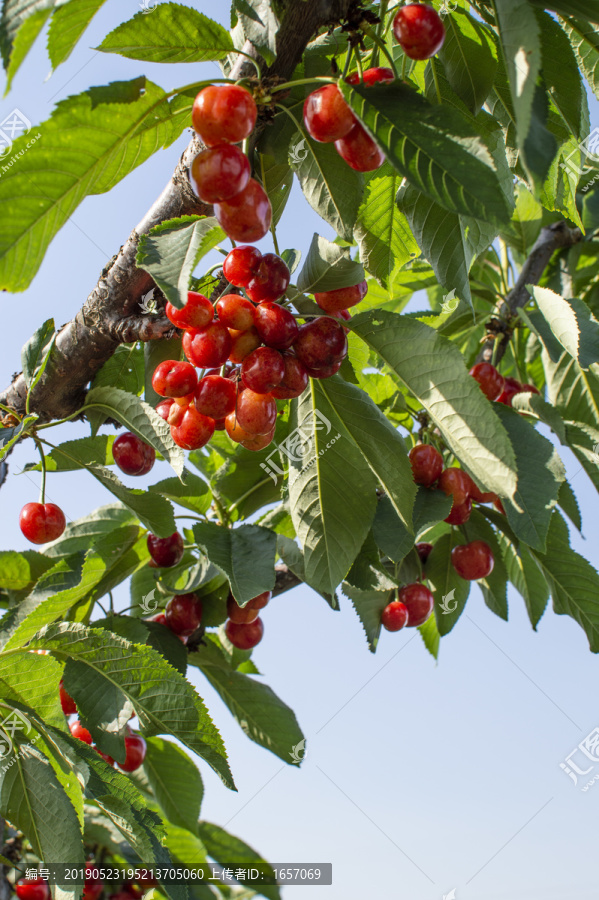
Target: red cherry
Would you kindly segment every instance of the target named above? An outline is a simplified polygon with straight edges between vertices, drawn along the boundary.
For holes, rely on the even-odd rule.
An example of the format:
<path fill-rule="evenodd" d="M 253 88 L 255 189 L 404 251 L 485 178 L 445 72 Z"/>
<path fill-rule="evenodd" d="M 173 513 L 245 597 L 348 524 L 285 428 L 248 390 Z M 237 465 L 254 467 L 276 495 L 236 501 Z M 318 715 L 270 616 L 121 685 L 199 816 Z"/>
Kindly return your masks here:
<path fill-rule="evenodd" d="M 173 399 L 169 398 L 160 402 L 156 407 L 156 411 L 164 420 L 168 421 L 169 413 L 172 406 L 175 401 Z"/>
<path fill-rule="evenodd" d="M 320 142 L 331 143 L 344 137 L 350 130 L 356 121 L 354 115 L 344 99 L 337 85 L 329 84 L 312 92 L 306 99 L 303 112 L 304 120 L 308 132 L 313 139 Z"/>
<path fill-rule="evenodd" d="M 183 308 L 179 309 L 169 302 L 166 303 L 165 312 L 170 321 L 177 327 L 181 329 L 194 328 L 200 328 L 209 324 L 214 319 L 214 309 L 210 300 L 203 295 L 196 292 L 189 291 L 187 301 Z"/>
<path fill-rule="evenodd" d="M 92 738 L 90 732 L 84 727 L 82 725 L 79 719 L 71 722 L 69 726 L 72 736 L 90 745 L 92 744 Z"/>
<path fill-rule="evenodd" d="M 241 142 L 253 131 L 257 117 L 257 107 L 251 94 L 244 87 L 229 84 L 225 85 L 214 85 L 206 87 L 196 96 L 192 110 L 192 125 L 208 148 L 224 142 L 234 144 Z"/>
<path fill-rule="evenodd" d="M 237 392 L 237 388 L 235 382 L 219 375 L 209 375 L 200 380 L 195 396 L 195 406 L 198 412 L 213 419 L 223 419 L 234 410 Z"/>
<path fill-rule="evenodd" d="M 437 449 L 430 445 L 418 444 L 409 452 L 409 458 L 415 483 L 428 487 L 438 480 L 443 470 L 443 458 Z"/>
<path fill-rule="evenodd" d="M 255 312 L 255 325 L 258 335 L 267 346 L 280 350 L 289 348 L 298 336 L 299 330 L 296 320 L 288 310 L 276 303 L 270 302 L 264 302 L 259 305 Z"/>
<path fill-rule="evenodd" d="M 287 290 L 290 280 L 290 270 L 284 261 L 274 253 L 268 253 L 263 255 L 259 263 L 254 269 L 251 280 L 246 288 L 247 295 L 254 303 L 271 302 L 276 301 L 283 297 Z"/>
<path fill-rule="evenodd" d="M 365 86 L 371 86 L 377 83 L 387 83 L 395 81 L 395 77 L 392 69 L 383 67 L 375 67 L 363 71 L 363 82 Z M 360 83 L 360 78 L 359 73 L 355 72 L 346 78 L 347 83 L 355 85 Z"/>
<path fill-rule="evenodd" d="M 62 679 L 59 684 L 59 691 L 61 706 L 64 714 L 68 716 L 77 712 L 77 707 L 75 702 L 65 689 L 63 681 Z"/>
<path fill-rule="evenodd" d="M 264 631 L 263 621 L 259 617 L 249 624 L 236 624 L 230 620 L 226 622 L 225 631 L 227 637 L 234 647 L 244 650 L 248 650 L 254 648 L 262 639 Z"/>
<path fill-rule="evenodd" d="M 270 201 L 262 186 L 254 179 L 250 178 L 244 190 L 229 200 L 214 205 L 214 214 L 222 228 L 231 239 L 242 242 L 255 241 L 260 240 L 268 233 L 272 219 L 272 209 Z"/>
<path fill-rule="evenodd" d="M 354 169 L 360 172 L 374 171 L 382 166 L 386 158 L 383 152 L 361 124 L 357 121 L 351 131 L 343 138 L 335 142 L 335 146 L 340 156 Z"/>
<path fill-rule="evenodd" d="M 497 496 L 494 492 L 482 492 L 475 483 L 471 479 L 471 484 L 469 493 L 472 500 L 481 503 L 489 503 L 494 501 Z"/>
<path fill-rule="evenodd" d="M 424 542 L 420 542 L 415 545 L 419 557 L 422 563 L 425 564 L 434 546 L 430 543 Z"/>
<path fill-rule="evenodd" d="M 254 452 L 258 452 L 266 448 L 274 439 L 275 431 L 274 427 L 270 432 L 264 435 L 255 435 L 245 440 L 241 441 L 241 446 L 250 451 Z"/>
<path fill-rule="evenodd" d="M 452 467 L 444 470 L 440 476 L 438 486 L 447 496 L 452 495 L 454 503 L 460 505 L 464 503 L 470 495 L 472 482 L 467 473 L 460 469 Z"/>
<path fill-rule="evenodd" d="M 180 425 L 189 406 L 193 401 L 195 395 L 195 391 L 194 394 L 190 394 L 180 398 L 175 399 L 172 406 L 170 407 L 167 419 L 168 424 L 172 426 Z"/>
<path fill-rule="evenodd" d="M 268 603 L 271 597 L 271 592 L 265 592 L 250 600 L 243 608 L 239 606 L 233 596 L 230 594 L 227 601 L 227 614 L 230 620 L 235 624 L 248 624 L 256 620 L 259 614 L 259 610 L 265 607 Z"/>
<path fill-rule="evenodd" d="M 244 385 L 259 394 L 266 394 L 271 392 L 282 380 L 285 374 L 285 363 L 281 354 L 276 350 L 266 347 L 260 347 L 244 358 L 241 369 L 241 377 Z"/>
<path fill-rule="evenodd" d="M 185 412 L 180 424 L 171 426 L 171 435 L 176 444 L 183 449 L 188 450 L 194 450 L 199 449 L 207 444 L 213 436 L 215 428 L 215 423 L 214 419 L 198 412 L 194 405 L 190 405 Z"/>
<path fill-rule="evenodd" d="M 145 621 L 157 622 L 156 623 L 166 626 L 166 617 L 164 612 L 160 612 L 150 617 Z"/>
<path fill-rule="evenodd" d="M 184 550 L 184 544 L 182 536 L 176 532 L 168 538 L 159 538 L 150 533 L 147 538 L 147 545 L 150 555 L 156 566 L 165 568 L 175 566 L 181 560 Z"/>
<path fill-rule="evenodd" d="M 521 386 L 521 392 L 526 392 L 535 394 L 540 395 L 540 391 L 535 385 L 526 383 Z"/>
<path fill-rule="evenodd" d="M 253 327 L 247 331 L 229 330 L 232 342 L 231 349 L 229 355 L 230 361 L 238 364 L 242 363 L 244 358 L 250 353 L 261 345 L 262 341 L 255 327 Z"/>
<path fill-rule="evenodd" d="M 469 373 L 479 384 L 483 392 L 489 400 L 494 401 L 500 397 L 504 388 L 505 379 L 491 363 L 478 363 L 471 369 Z"/>
<path fill-rule="evenodd" d="M 247 186 L 251 171 L 249 160 L 243 151 L 233 144 L 224 143 L 208 149 L 196 156 L 192 162 L 190 169 L 190 181 L 195 192 L 202 201 L 208 204 L 225 201 L 233 197 Z"/>
<path fill-rule="evenodd" d="M 307 369 L 321 369 L 342 361 L 347 354 L 348 347 L 346 334 L 340 323 L 330 318 L 322 316 L 314 319 L 301 326 L 293 346 L 297 356 Z"/>
<path fill-rule="evenodd" d="M 364 280 L 360 284 L 350 287 L 337 289 L 326 292 L 315 292 L 314 297 L 317 304 L 326 312 L 330 314 L 340 313 L 358 304 L 365 296 L 368 290 L 367 282 Z"/>
<path fill-rule="evenodd" d="M 504 378 L 504 385 L 503 390 L 496 401 L 505 405 L 512 406 L 512 400 L 514 396 L 522 390 L 522 386 L 519 381 L 509 376 Z"/>
<path fill-rule="evenodd" d="M 114 759 L 110 755 L 103 753 L 96 745 L 95 749 L 98 755 L 110 766 L 114 766 Z"/>
<path fill-rule="evenodd" d="M 276 402 L 270 393 L 257 393 L 247 387 L 239 391 L 235 410 L 227 419 L 235 417 L 241 427 L 252 436 L 267 434 L 275 427 L 277 410 Z"/>
<path fill-rule="evenodd" d="M 178 635 L 189 636 L 198 628 L 201 622 L 202 614 L 202 604 L 200 599 L 196 593 L 188 593 L 172 597 L 168 602 L 165 611 L 166 624 L 169 629 Z"/>
<path fill-rule="evenodd" d="M 398 592 L 398 600 L 407 607 L 408 615 L 407 627 L 416 627 L 427 621 L 433 611 L 434 603 L 432 592 L 422 584 L 417 582 L 403 587 Z"/>
<path fill-rule="evenodd" d="M 255 319 L 255 307 L 250 301 L 243 297 L 236 294 L 229 294 L 222 297 L 217 301 L 216 308 L 219 320 L 224 325 L 229 329 L 241 331 L 246 331 L 254 325 Z"/>
<path fill-rule="evenodd" d="M 311 367 L 305 366 L 306 372 L 311 378 L 318 379 L 326 379 L 331 377 L 337 373 L 341 367 L 342 363 L 342 360 L 325 366 Z"/>
<path fill-rule="evenodd" d="M 242 428 L 235 414 L 231 413 L 225 420 L 225 429 L 230 439 L 236 443 L 245 444 L 246 442 L 251 444 L 257 437 L 267 439 L 269 443 L 273 432 L 272 430 L 265 435 L 256 435 Z"/>
<path fill-rule="evenodd" d="M 351 315 L 347 309 L 336 312 L 330 314 L 334 316 L 334 317 L 342 320 L 347 321 L 351 320 Z M 346 334 L 349 334 L 350 329 L 343 326 Z"/>
<path fill-rule="evenodd" d="M 24 537 L 34 544 L 42 544 L 58 539 L 63 533 L 66 526 L 66 520 L 61 508 L 52 503 L 45 503 L 29 502 L 22 508 L 19 518 L 19 525 Z"/>
<path fill-rule="evenodd" d="M 464 524 L 469 520 L 472 510 L 472 501 L 469 497 L 462 504 L 453 503 L 450 513 L 445 519 L 444 521 L 452 525 L 460 525 Z"/>
<path fill-rule="evenodd" d="M 94 871 L 98 872 L 94 863 L 87 863 L 85 867 L 85 881 L 83 889 L 83 900 L 98 900 L 102 893 L 104 888 L 104 883 L 98 878 L 92 874 Z"/>
<path fill-rule="evenodd" d="M 167 360 L 157 366 L 152 377 L 152 387 L 159 396 L 175 398 L 182 397 L 193 392 L 197 385 L 197 374 L 193 366 L 189 362 L 171 360 Z"/>
<path fill-rule="evenodd" d="M 279 385 L 273 389 L 272 394 L 276 399 L 290 399 L 300 396 L 308 385 L 309 376 L 303 364 L 291 353 L 282 353 L 285 369 L 285 373 Z"/>
<path fill-rule="evenodd" d="M 129 772 L 134 772 L 142 765 L 145 758 L 147 745 L 145 739 L 140 735 L 135 733 L 124 737 L 126 755 L 124 763 L 116 763 L 122 771 Z"/>
<path fill-rule="evenodd" d="M 259 265 L 262 256 L 261 252 L 257 248 L 250 246 L 236 246 L 227 256 L 223 264 L 223 274 L 231 284 L 240 287 L 247 288 L 253 277 L 254 272 Z"/>
<path fill-rule="evenodd" d="M 50 889 L 48 883 L 41 878 L 21 878 L 15 884 L 15 892 L 19 900 L 50 900 Z"/>
<path fill-rule="evenodd" d="M 203 328 L 187 330 L 183 337 L 183 349 L 186 356 L 193 365 L 199 368 L 208 368 L 222 366 L 228 358 L 232 343 L 228 330 L 221 322 L 213 322 Z"/>
<path fill-rule="evenodd" d="M 381 622 L 384 628 L 391 632 L 399 631 L 407 624 L 408 618 L 408 608 L 403 602 L 397 601 L 393 601 L 386 606 L 381 615 Z"/>
<path fill-rule="evenodd" d="M 442 47 L 445 37 L 445 28 L 440 17 L 434 8 L 428 5 L 420 3 L 412 3 L 401 8 L 397 13 L 393 21 L 393 31 L 395 38 L 409 58 L 419 60 L 427 59 L 435 55 Z"/>
<path fill-rule="evenodd" d="M 117 437 L 112 448 L 113 457 L 116 464 L 125 474 L 132 476 L 141 476 L 149 473 L 153 466 L 156 458 L 156 453 L 154 449 L 143 441 L 136 435 L 130 432 L 125 432 Z"/>
<path fill-rule="evenodd" d="M 457 574 L 465 580 L 477 580 L 487 577 L 492 571 L 494 567 L 494 556 L 488 544 L 480 539 L 467 544 L 454 547 L 451 553 L 451 561 Z"/>

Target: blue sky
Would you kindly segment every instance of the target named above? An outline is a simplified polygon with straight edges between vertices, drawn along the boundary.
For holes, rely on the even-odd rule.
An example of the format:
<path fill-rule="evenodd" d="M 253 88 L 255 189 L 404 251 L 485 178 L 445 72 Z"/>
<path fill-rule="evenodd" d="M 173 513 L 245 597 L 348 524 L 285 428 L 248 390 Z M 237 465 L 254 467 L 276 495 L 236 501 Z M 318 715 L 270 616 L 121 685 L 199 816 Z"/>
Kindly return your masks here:
<path fill-rule="evenodd" d="M 277 863 L 333 862 L 333 887 L 287 887 L 284 900 L 308 897 L 345 900 L 370 893 L 413 900 L 439 900 L 455 888 L 457 900 L 569 900 L 596 897 L 597 810 L 599 785 L 582 794 L 558 767 L 575 746 L 599 724 L 599 708 L 593 697 L 599 665 L 577 623 L 547 611 L 535 635 L 529 626 L 522 599 L 512 591 L 508 625 L 489 613 L 475 587 L 463 617 L 442 646 L 438 665 L 427 653 L 417 633 L 383 634 L 377 655 L 370 654 L 349 600 L 337 614 L 308 589 L 299 588 L 274 600 L 264 614 L 266 636 L 253 656 L 267 683 L 295 710 L 309 743 L 302 770 L 288 767 L 245 737 L 211 688 L 190 672 L 226 741 L 239 793 L 233 794 L 203 765 L 206 787 L 203 816 L 230 829 Z M 27 292 L 3 298 L 4 351 L 0 358 L 0 380 L 4 386 L 19 366 L 18 351 L 36 325 L 52 314 L 58 326 L 76 314 L 103 268 L 165 185 L 188 139 L 184 134 L 174 146 L 158 153 L 106 195 L 86 199 L 54 241 L 38 274 Z M 145 74 L 166 89 L 218 73 L 217 65 L 167 66 L 141 64 L 93 51 L 106 33 L 138 10 L 137 0 L 108 0 L 70 60 L 46 81 L 49 65 L 41 39 L 0 105 L 0 120 L 16 106 L 34 123 L 47 119 L 54 102 L 86 87 Z M 12 454 L 10 479 L 0 492 L 0 549 L 27 547 L 16 523 L 21 506 L 39 495 L 36 475 L 15 475 L 34 455 L 29 445 Z M 50 475 L 48 493 L 73 520 L 111 499 L 93 480 L 81 474 Z M 562 455 L 583 510 L 585 540 L 574 534 L 573 545 L 598 566 L 596 519 L 599 505 L 586 476 L 570 453 Z M 278 230 L 281 246 L 307 250 L 313 232 L 329 233 L 296 189 Z M 85 434 L 85 427 L 73 424 L 51 433 L 56 441 Z M 215 3 L 195 2 L 194 7 L 214 16 Z M 152 481 L 168 475 L 165 462 L 153 469 Z M 119 605 L 128 606 L 127 590 L 116 592 Z M 592 102 L 593 125 L 598 125 L 597 104 Z M 224 23 L 227 13 L 223 3 L 218 12 Z M 272 249 L 267 238 L 259 246 Z"/>

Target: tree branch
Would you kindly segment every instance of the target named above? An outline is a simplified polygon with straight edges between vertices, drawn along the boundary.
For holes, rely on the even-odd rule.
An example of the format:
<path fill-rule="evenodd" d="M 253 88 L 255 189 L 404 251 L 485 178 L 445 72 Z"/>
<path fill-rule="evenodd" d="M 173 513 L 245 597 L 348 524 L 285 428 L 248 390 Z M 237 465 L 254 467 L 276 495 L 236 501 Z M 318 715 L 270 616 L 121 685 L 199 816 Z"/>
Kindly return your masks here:
<path fill-rule="evenodd" d="M 579 228 L 571 228 L 564 220 L 542 229 L 540 234 L 529 256 L 523 266 L 516 283 L 508 295 L 496 308 L 492 322 L 492 328 L 495 333 L 487 338 L 479 354 L 478 361 L 491 362 L 495 354 L 495 364 L 499 363 L 504 356 L 513 332 L 513 319 L 518 309 L 523 307 L 530 301 L 530 294 L 527 288 L 528 284 L 538 284 L 555 250 L 571 247 L 583 238 Z"/>
<path fill-rule="evenodd" d="M 45 421 L 69 416 L 82 406 L 88 384 L 121 343 L 159 339 L 173 335 L 172 325 L 165 317 L 153 318 L 140 314 L 139 301 L 155 285 L 148 273 L 136 267 L 135 260 L 140 236 L 163 221 L 185 215 L 211 215 L 213 210 L 195 196 L 188 179 L 188 168 L 193 158 L 204 147 L 195 135 L 181 158 L 173 176 L 160 196 L 101 274 L 99 281 L 74 319 L 60 329 L 51 359 L 31 398 L 30 408 Z M 321 27 L 334 24 L 347 15 L 355 0 L 288 0 L 277 40 L 277 56 L 273 66 L 264 75 L 290 78 L 308 43 Z M 23 376 L 19 373 L 8 388 L 0 394 L 0 402 L 22 415 L 25 411 L 27 389 Z M 254 74 L 254 67 L 241 55 L 229 75 L 234 79 Z M 257 51 L 247 40 L 243 51 L 258 59 Z"/>

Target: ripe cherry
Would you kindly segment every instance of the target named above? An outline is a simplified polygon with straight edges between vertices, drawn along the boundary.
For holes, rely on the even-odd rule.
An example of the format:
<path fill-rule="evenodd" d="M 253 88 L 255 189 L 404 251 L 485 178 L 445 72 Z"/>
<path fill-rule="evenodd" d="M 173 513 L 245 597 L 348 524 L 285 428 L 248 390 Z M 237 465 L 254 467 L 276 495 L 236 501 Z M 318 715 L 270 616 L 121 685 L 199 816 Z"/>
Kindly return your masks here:
<path fill-rule="evenodd" d="M 136 435 L 130 432 L 125 432 L 117 437 L 112 448 L 113 457 L 116 464 L 125 474 L 132 476 L 141 476 L 149 473 L 153 467 L 156 457 L 155 449 L 143 441 Z"/>
<path fill-rule="evenodd" d="M 225 202 L 214 204 L 214 213 L 219 223 L 229 237 L 235 241 L 244 242 L 258 241 L 268 233 L 272 219 L 272 209 L 270 201 L 262 186 L 254 179 L 250 178 L 246 187 L 234 197 Z"/>
<path fill-rule="evenodd" d="M 494 501 L 497 496 L 494 492 L 482 492 L 475 483 L 471 479 L 469 494 L 472 500 L 481 503 L 489 503 Z"/>
<path fill-rule="evenodd" d="M 343 138 L 335 142 L 335 146 L 340 156 L 355 170 L 361 172 L 374 171 L 382 166 L 386 158 L 383 152 L 361 124 L 357 121 L 350 132 Z"/>
<path fill-rule="evenodd" d="M 290 280 L 290 271 L 283 259 L 273 253 L 268 253 L 263 255 L 257 266 L 253 269 L 252 277 L 246 288 L 247 295 L 254 303 L 271 302 L 279 300 L 286 293 Z"/>
<path fill-rule="evenodd" d="M 420 3 L 413 3 L 400 8 L 393 21 L 393 31 L 395 38 L 409 58 L 419 60 L 427 59 L 435 55 L 442 47 L 445 37 L 445 28 L 439 15 L 433 7 Z"/>
<path fill-rule="evenodd" d="M 254 648 L 262 639 L 264 631 L 263 621 L 259 617 L 249 624 L 236 624 L 230 620 L 226 622 L 225 631 L 227 637 L 233 646 L 242 650 L 248 650 Z"/>
<path fill-rule="evenodd" d="M 193 392 L 197 385 L 197 374 L 193 365 L 183 361 L 167 360 L 157 365 L 152 378 L 152 386 L 155 392 L 160 396 L 174 398 L 182 397 Z"/>
<path fill-rule="evenodd" d="M 245 331 L 241 331 L 229 329 L 232 343 L 229 355 L 229 360 L 234 363 L 240 364 L 247 355 L 261 345 L 262 341 L 255 327 Z"/>
<path fill-rule="evenodd" d="M 168 601 L 165 611 L 166 624 L 169 629 L 178 635 L 187 636 L 191 635 L 200 625 L 202 616 L 202 604 L 200 599 L 196 593 L 188 593 L 175 596 Z"/>
<path fill-rule="evenodd" d="M 281 354 L 277 350 L 267 347 L 260 347 L 244 358 L 241 368 L 241 377 L 244 385 L 257 393 L 262 394 L 270 393 L 282 380 L 285 374 L 285 363 Z"/>
<path fill-rule="evenodd" d="M 459 504 L 454 502 L 451 509 L 450 514 L 446 517 L 444 521 L 452 525 L 460 525 L 464 524 L 469 520 L 472 510 L 472 500 L 468 497 L 463 503 Z"/>
<path fill-rule="evenodd" d="M 255 269 L 259 266 L 262 256 L 261 251 L 251 246 L 244 245 L 236 247 L 228 253 L 223 264 L 223 274 L 231 284 L 240 287 L 247 288 L 253 277 Z"/>
<path fill-rule="evenodd" d="M 285 369 L 285 373 L 279 385 L 273 389 L 272 394 L 276 399 L 291 399 L 300 396 L 308 385 L 309 377 L 305 368 L 301 362 L 291 353 L 282 353 Z"/>
<path fill-rule="evenodd" d="M 267 591 L 250 600 L 244 607 L 240 607 L 232 595 L 230 594 L 227 601 L 227 613 L 230 620 L 236 624 L 248 624 L 256 620 L 259 614 L 259 610 L 265 607 L 271 599 L 271 592 Z"/>
<path fill-rule="evenodd" d="M 431 615 L 434 605 L 434 599 L 431 591 L 421 583 L 417 582 L 403 587 L 398 591 L 398 600 L 406 606 L 408 611 L 408 618 L 407 627 L 416 627 L 424 623 Z"/>
<path fill-rule="evenodd" d="M 150 533 L 147 538 L 147 547 L 155 566 L 164 568 L 173 567 L 181 560 L 184 550 L 184 544 L 182 536 L 177 532 L 166 538 L 159 538 Z"/>
<path fill-rule="evenodd" d="M 93 875 L 95 864 L 91 863 L 86 863 L 85 870 L 85 881 L 83 889 L 83 900 L 99 900 L 104 888 L 104 884 L 98 877 Z"/>
<path fill-rule="evenodd" d="M 415 483 L 428 487 L 438 480 L 443 470 L 443 458 L 437 449 L 430 445 L 419 444 L 412 448 L 409 454 L 409 458 Z"/>
<path fill-rule="evenodd" d="M 64 714 L 68 716 L 77 712 L 77 707 L 75 702 L 71 696 L 67 692 L 64 687 L 63 680 L 61 680 L 59 684 L 59 691 L 61 706 Z"/>
<path fill-rule="evenodd" d="M 472 482 L 467 473 L 460 469 L 452 467 L 444 470 L 440 476 L 438 486 L 447 496 L 452 495 L 454 504 L 461 505 L 467 500 L 470 494 Z"/>
<path fill-rule="evenodd" d="M 315 292 L 314 297 L 317 304 L 326 312 L 330 314 L 336 314 L 345 311 L 359 303 L 365 296 L 368 290 L 367 282 L 364 280 L 359 284 L 349 287 L 337 289 L 325 292 Z"/>
<path fill-rule="evenodd" d="M 392 69 L 384 67 L 374 67 L 368 69 L 363 72 L 363 82 L 365 86 L 371 86 L 378 83 L 387 83 L 395 81 L 395 77 Z M 347 83 L 355 85 L 360 83 L 360 77 L 357 71 L 346 78 Z"/>
<path fill-rule="evenodd" d="M 240 142 L 250 135 L 255 125 L 257 117 L 257 107 L 251 94 L 244 87 L 229 84 L 225 85 L 213 85 L 205 88 L 196 96 L 192 110 L 192 125 L 208 148 L 224 142 L 235 144 Z"/>
<path fill-rule="evenodd" d="M 183 349 L 188 360 L 195 366 L 199 368 L 209 368 L 221 366 L 227 361 L 232 345 L 231 337 L 226 327 L 220 322 L 213 322 L 203 328 L 187 330 L 183 337 Z"/>
<path fill-rule="evenodd" d="M 421 562 L 425 564 L 434 546 L 430 543 L 424 542 L 420 542 L 416 543 L 415 547 Z"/>
<path fill-rule="evenodd" d="M 451 553 L 451 561 L 458 575 L 465 580 L 478 580 L 486 577 L 492 572 L 494 565 L 494 556 L 488 544 L 481 540 L 476 540 L 467 544 L 454 547 Z"/>
<path fill-rule="evenodd" d="M 156 405 L 156 411 L 164 420 L 168 421 L 169 413 L 172 406 L 175 401 L 171 398 L 167 398 Z"/>
<path fill-rule="evenodd" d="M 305 366 L 306 372 L 311 378 L 318 379 L 326 379 L 331 377 L 337 373 L 341 367 L 342 364 L 342 360 L 329 365 L 312 367 Z"/>
<path fill-rule="evenodd" d="M 145 758 L 147 746 L 144 738 L 140 735 L 135 733 L 129 735 L 124 738 L 126 754 L 124 763 L 116 763 L 122 771 L 129 772 L 135 772 L 143 763 Z"/>
<path fill-rule="evenodd" d="M 255 307 L 248 299 L 236 294 L 228 294 L 219 298 L 216 304 L 216 308 L 219 320 L 224 325 L 229 329 L 242 331 L 246 331 L 254 325 L 255 319 Z"/>
<path fill-rule="evenodd" d="M 312 320 L 301 326 L 293 347 L 297 356 L 307 369 L 320 369 L 331 366 L 343 360 L 347 354 L 348 347 L 346 334 L 340 323 L 323 316 Z"/>
<path fill-rule="evenodd" d="M 162 625 L 166 627 L 166 617 L 164 612 L 159 612 L 144 621 L 149 621 L 157 623 Z"/>
<path fill-rule="evenodd" d="M 320 142 L 331 143 L 343 138 L 350 130 L 356 121 L 353 113 L 345 101 L 337 85 L 329 84 L 312 92 L 307 98 L 304 104 L 303 117 L 308 132 L 313 139 Z"/>
<path fill-rule="evenodd" d="M 233 413 L 225 418 L 225 429 L 230 439 L 236 443 L 244 444 L 248 443 L 253 446 L 252 442 L 258 437 L 268 440 L 264 447 L 270 442 L 270 435 L 275 431 L 268 432 L 264 435 L 256 435 L 242 428 L 234 412 Z"/>
<path fill-rule="evenodd" d="M 19 518 L 19 525 L 24 537 L 34 544 L 42 544 L 58 539 L 63 533 L 66 526 L 66 520 L 61 508 L 52 503 L 45 503 L 29 502 L 22 508 Z"/>
<path fill-rule="evenodd" d="M 98 755 L 110 766 L 114 766 L 114 759 L 109 755 L 104 753 L 96 746 L 95 748 Z"/>
<path fill-rule="evenodd" d="M 496 401 L 505 405 L 512 406 L 512 400 L 514 396 L 522 390 L 522 386 L 519 381 L 514 378 L 508 376 L 504 378 L 504 386 L 502 391 Z"/>
<path fill-rule="evenodd" d="M 19 900 L 50 900 L 50 889 L 48 883 L 40 877 L 34 878 L 23 878 L 18 880 L 15 884 L 15 892 Z"/>
<path fill-rule="evenodd" d="M 209 375 L 200 380 L 195 396 L 195 407 L 202 415 L 217 419 L 223 419 L 234 410 L 237 392 L 237 388 L 235 382 L 219 375 Z"/>
<path fill-rule="evenodd" d="M 92 738 L 90 733 L 87 729 L 83 727 L 79 719 L 71 722 L 69 726 L 72 736 L 90 745 L 92 744 Z"/>
<path fill-rule="evenodd" d="M 274 427 L 270 432 L 264 435 L 255 435 L 245 440 L 241 441 L 241 446 L 250 451 L 254 452 L 258 452 L 266 448 L 274 439 L 275 431 Z"/>
<path fill-rule="evenodd" d="M 261 339 L 267 346 L 280 350 L 289 348 L 298 336 L 299 328 L 293 315 L 285 308 L 274 302 L 262 302 L 255 311 L 255 325 L 257 332 Z"/>
<path fill-rule="evenodd" d="M 381 615 L 381 622 L 384 628 L 392 633 L 400 630 L 408 623 L 408 608 L 403 602 L 397 601 L 393 601 L 386 606 Z"/>
<path fill-rule="evenodd" d="M 193 401 L 196 392 L 193 393 L 180 398 L 176 398 L 169 410 L 167 420 L 168 424 L 172 426 L 176 426 L 180 425 L 189 406 Z"/>
<path fill-rule="evenodd" d="M 215 423 L 214 419 L 199 412 L 194 405 L 189 405 L 185 412 L 181 421 L 178 425 L 171 425 L 171 435 L 176 444 L 183 449 L 191 451 L 201 448 L 207 444 L 213 436 L 215 428 Z"/>
<path fill-rule="evenodd" d="M 194 328 L 200 328 L 209 324 L 214 319 L 214 309 L 210 300 L 203 295 L 196 292 L 189 291 L 187 301 L 183 308 L 179 309 L 169 302 L 166 303 L 165 312 L 170 321 L 177 327 L 181 329 Z"/>
<path fill-rule="evenodd" d="M 277 410 L 276 402 L 270 393 L 257 393 L 247 387 L 239 391 L 235 410 L 227 419 L 235 417 L 241 427 L 251 435 L 267 434 L 275 427 Z"/>
<path fill-rule="evenodd" d="M 245 153 L 233 144 L 224 143 L 210 148 L 197 155 L 192 162 L 190 169 L 190 181 L 195 192 L 202 201 L 208 204 L 212 204 L 230 199 L 245 188 L 249 180 L 251 170 L 249 160 Z"/>
<path fill-rule="evenodd" d="M 479 384 L 483 392 L 489 400 L 494 401 L 500 397 L 504 388 L 505 379 L 491 363 L 478 363 L 471 369 L 469 373 Z"/>

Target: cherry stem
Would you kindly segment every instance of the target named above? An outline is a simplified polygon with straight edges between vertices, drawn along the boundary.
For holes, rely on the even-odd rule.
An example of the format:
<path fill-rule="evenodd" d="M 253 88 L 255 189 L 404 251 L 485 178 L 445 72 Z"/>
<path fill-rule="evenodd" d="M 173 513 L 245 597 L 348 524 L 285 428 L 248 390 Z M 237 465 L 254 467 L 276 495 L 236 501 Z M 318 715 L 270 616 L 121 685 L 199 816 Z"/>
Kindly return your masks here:
<path fill-rule="evenodd" d="M 364 81 L 363 80 L 363 69 L 361 57 L 359 51 L 356 50 L 355 56 L 360 82 Z"/>
<path fill-rule="evenodd" d="M 20 422 L 22 421 L 22 417 L 15 411 L 8 407 L 3 404 L 0 403 L 0 409 L 1 409 L 8 414 L 9 414 L 13 416 Z"/>
<path fill-rule="evenodd" d="M 377 35 L 381 38 L 385 31 L 385 19 L 389 0 L 381 0 L 380 6 L 378 14 L 380 21 L 379 25 L 377 27 Z M 379 54 L 379 44 L 375 42 L 370 61 L 370 67 L 378 66 Z"/>
<path fill-rule="evenodd" d="M 345 79 L 349 71 L 350 66 L 353 54 L 353 48 L 350 43 L 347 53 L 344 67 L 342 75 L 342 79 Z"/>
<path fill-rule="evenodd" d="M 40 496 L 40 503 L 45 505 L 45 497 L 46 481 L 47 471 L 45 454 L 41 442 L 36 438 L 34 438 L 35 443 L 40 455 L 41 460 L 42 478 Z"/>
<path fill-rule="evenodd" d="M 237 49 L 230 51 L 242 55 L 248 59 L 253 64 L 257 74 L 258 78 L 261 79 L 262 77 L 262 73 L 260 68 L 256 60 L 249 54 L 242 50 Z M 245 79 L 240 79 L 241 82 Z"/>
<path fill-rule="evenodd" d="M 397 70 L 396 64 L 385 43 L 376 31 L 369 26 L 363 24 L 360 29 L 371 38 L 384 54 L 387 58 L 396 78 L 399 79 L 399 74 Z"/>
<path fill-rule="evenodd" d="M 276 93 L 284 90 L 288 90 L 305 84 L 322 83 L 336 83 L 338 79 L 327 76 L 318 76 L 316 77 L 300 79 L 294 81 L 286 82 L 272 89 L 272 93 Z"/>

